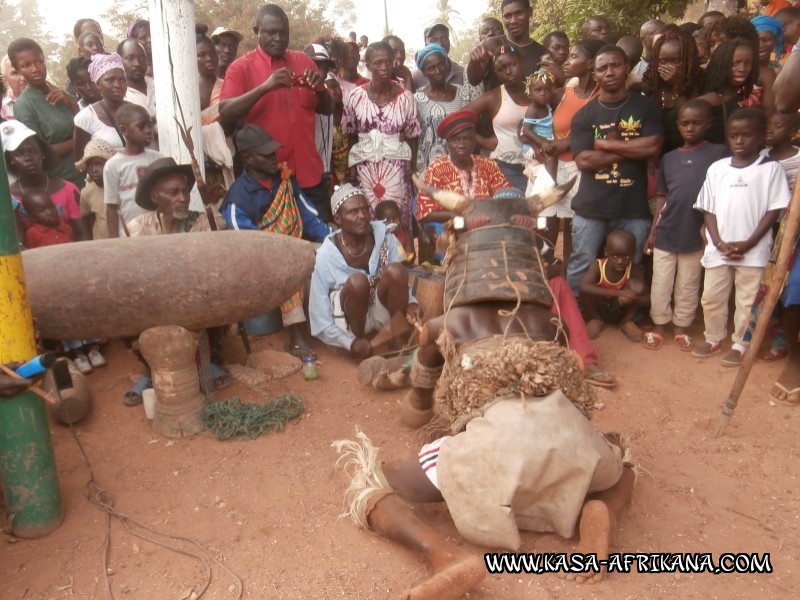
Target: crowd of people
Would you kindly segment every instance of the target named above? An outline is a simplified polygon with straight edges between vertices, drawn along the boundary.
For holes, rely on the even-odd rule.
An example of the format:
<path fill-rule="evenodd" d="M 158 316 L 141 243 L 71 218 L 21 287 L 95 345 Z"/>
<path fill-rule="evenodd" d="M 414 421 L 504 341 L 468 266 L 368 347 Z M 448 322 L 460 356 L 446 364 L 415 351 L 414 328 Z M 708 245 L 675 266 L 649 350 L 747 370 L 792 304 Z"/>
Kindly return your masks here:
<path fill-rule="evenodd" d="M 541 212 L 538 233 L 552 249 L 562 237 L 551 280 L 564 278 L 583 315 L 568 323 L 575 337 L 596 338 L 608 322 L 618 325 L 629 339 L 658 351 L 669 329 L 677 347 L 701 359 L 720 353 L 728 335 L 728 296 L 735 289 L 733 345 L 721 358 L 724 365 L 737 366 L 748 349 L 747 333 L 766 265 L 800 163 L 798 115 L 776 81 L 800 38 L 800 7 L 771 1 L 753 18 L 709 12 L 696 23 L 668 24 L 657 19 L 643 23 L 638 36 L 617 35 L 611 22 L 599 14 L 585 20 L 578 40 L 554 30 L 539 42 L 532 39 L 529 0 L 502 0 L 500 20 L 490 17 L 479 24 L 479 43 L 462 66 L 450 57 L 450 30 L 440 23 L 421 31 L 422 46 L 408 69 L 404 41 L 393 35 L 373 43 L 351 31 L 347 39 L 313 39 L 304 52 L 288 49 L 289 18 L 276 4 L 261 7 L 254 26 L 256 48 L 239 56 L 243 34 L 226 26 L 197 26 L 197 65 L 207 172 L 204 201 L 218 218 L 185 210 L 181 190 L 173 190 L 181 210 L 164 212 L 142 194 L 142 177 L 164 158 L 159 150 L 149 21 L 135 20 L 113 52 L 97 21 L 81 18 L 74 26 L 75 56 L 66 67 L 69 85 L 63 90 L 49 82 L 46 56 L 35 39 L 13 39 L 3 60 L 2 143 L 21 237 L 28 248 L 58 243 L 220 227 L 269 230 L 322 244 L 308 302 L 301 290 L 281 308 L 291 335 L 290 351 L 301 357 L 314 354 L 306 336 L 309 313 L 311 334 L 362 359 L 373 352 L 367 334 L 416 301 L 393 292 L 389 300 L 380 281 L 399 277 L 393 263 L 439 262 L 444 256 L 443 226 L 455 216 L 411 183 L 414 173 L 427 185 L 476 199 L 491 198 L 508 186 L 532 194 L 578 178 L 563 200 Z M 797 355 L 797 270 L 787 285 L 772 348 L 755 350 L 766 361 Z M 582 355 L 588 382 L 614 386 L 587 339 Z M 70 351 L 86 372 L 105 362 L 96 345 L 88 342 Z M 787 372 L 777 381 L 774 396 L 800 403 L 800 380 Z M 688 334 L 700 304 L 705 327 L 702 343 Z M 385 231 L 364 225 L 379 214 L 398 214 Z"/>

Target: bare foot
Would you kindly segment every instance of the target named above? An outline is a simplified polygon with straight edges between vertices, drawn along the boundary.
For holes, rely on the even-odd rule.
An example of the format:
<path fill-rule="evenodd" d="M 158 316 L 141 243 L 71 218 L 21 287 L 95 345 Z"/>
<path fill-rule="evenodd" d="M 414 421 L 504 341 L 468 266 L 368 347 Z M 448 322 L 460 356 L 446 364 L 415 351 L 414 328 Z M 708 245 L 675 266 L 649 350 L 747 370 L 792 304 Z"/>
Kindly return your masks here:
<path fill-rule="evenodd" d="M 468 592 L 478 586 L 485 577 L 487 573 L 484 563 L 480 558 L 465 553 L 454 557 L 452 561 L 442 566 L 431 576 L 404 593 L 402 597 L 405 600 L 455 600 L 462 597 Z"/>
<path fill-rule="evenodd" d="M 610 537 L 613 521 L 611 513 L 607 505 L 599 500 L 590 500 L 584 505 L 581 516 L 579 530 L 580 540 L 575 552 L 582 554 L 596 554 L 598 562 L 608 559 Z M 605 574 L 605 566 L 598 572 L 576 573 L 559 574 L 560 577 L 570 581 L 593 584 L 602 581 Z"/>

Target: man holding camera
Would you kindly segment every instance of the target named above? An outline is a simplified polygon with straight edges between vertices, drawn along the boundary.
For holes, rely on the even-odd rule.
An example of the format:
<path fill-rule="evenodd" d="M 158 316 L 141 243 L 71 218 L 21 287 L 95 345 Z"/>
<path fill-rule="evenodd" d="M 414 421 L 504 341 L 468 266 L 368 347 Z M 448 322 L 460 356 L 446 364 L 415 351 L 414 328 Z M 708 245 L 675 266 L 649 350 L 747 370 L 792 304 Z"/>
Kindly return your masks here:
<path fill-rule="evenodd" d="M 258 40 L 258 46 L 233 62 L 228 68 L 220 97 L 219 113 L 223 122 L 233 124 L 241 118 L 245 124 L 256 124 L 282 145 L 277 149 L 277 161 L 287 163 L 305 194 L 314 204 L 324 218 L 328 212 L 328 191 L 322 183 L 323 164 L 315 145 L 315 114 L 331 115 L 333 108 L 333 102 L 324 85 L 324 79 L 314 61 L 305 53 L 288 49 L 289 37 L 289 22 L 286 14 L 278 5 L 266 4 L 259 10 L 253 30 Z"/>

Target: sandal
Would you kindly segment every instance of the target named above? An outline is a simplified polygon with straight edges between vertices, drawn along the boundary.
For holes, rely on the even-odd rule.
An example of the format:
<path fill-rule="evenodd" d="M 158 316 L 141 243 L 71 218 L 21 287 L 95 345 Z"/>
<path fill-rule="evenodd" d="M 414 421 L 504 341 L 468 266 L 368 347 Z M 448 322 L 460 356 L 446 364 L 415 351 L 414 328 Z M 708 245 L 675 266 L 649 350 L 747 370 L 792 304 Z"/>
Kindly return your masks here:
<path fill-rule="evenodd" d="M 310 358 L 317 359 L 316 355 L 311 348 L 311 347 L 306 344 L 295 344 L 287 343 L 284 347 L 284 351 L 302 360 L 305 358 Z"/>
<path fill-rule="evenodd" d="M 788 351 L 784 348 L 776 348 L 775 346 L 771 346 L 767 351 L 761 353 L 757 356 L 757 360 L 761 362 L 775 362 L 783 359 L 788 356 Z"/>
<path fill-rule="evenodd" d="M 589 365 L 584 372 L 584 380 L 587 384 L 598 387 L 607 388 L 616 388 L 617 382 L 614 376 L 598 367 L 597 365 Z"/>
<path fill-rule="evenodd" d="M 780 396 L 776 396 L 773 392 L 771 398 L 787 406 L 796 406 L 800 404 L 800 387 L 790 389 L 779 382 L 776 381 L 773 385 L 773 391 L 777 388 L 780 392 Z"/>
<path fill-rule="evenodd" d="M 731 349 L 721 360 L 721 364 L 726 367 L 738 367 L 742 365 L 743 359 L 743 355 L 740 351 L 735 349 Z"/>
<path fill-rule="evenodd" d="M 704 359 L 721 352 L 721 343 L 712 344 L 708 342 L 704 342 L 704 343 L 694 348 L 691 353 L 693 357 L 697 358 Z"/>
<path fill-rule="evenodd" d="M 630 342 L 638 343 L 642 342 L 644 338 L 642 331 L 636 324 L 631 321 L 627 321 L 620 324 L 620 329 Z"/>
<path fill-rule="evenodd" d="M 234 381 L 232 375 L 226 370 L 220 366 L 214 363 L 211 363 L 211 369 L 213 380 L 213 385 L 215 390 L 221 390 L 230 387 Z"/>
<path fill-rule="evenodd" d="M 644 338 L 642 342 L 641 341 L 643 347 L 649 350 L 658 350 L 662 347 L 663 341 L 663 335 L 659 333 L 653 332 L 648 332 L 644 334 Z"/>
<path fill-rule="evenodd" d="M 677 346 L 681 351 L 688 352 L 693 349 L 693 343 L 689 335 L 685 334 L 675 334 L 674 341 Z"/>
<path fill-rule="evenodd" d="M 137 382 L 137 383 L 124 394 L 122 401 L 124 405 L 131 407 L 140 405 L 143 401 L 142 397 L 142 393 L 145 389 L 152 388 L 152 382 L 149 377 L 143 376 Z"/>

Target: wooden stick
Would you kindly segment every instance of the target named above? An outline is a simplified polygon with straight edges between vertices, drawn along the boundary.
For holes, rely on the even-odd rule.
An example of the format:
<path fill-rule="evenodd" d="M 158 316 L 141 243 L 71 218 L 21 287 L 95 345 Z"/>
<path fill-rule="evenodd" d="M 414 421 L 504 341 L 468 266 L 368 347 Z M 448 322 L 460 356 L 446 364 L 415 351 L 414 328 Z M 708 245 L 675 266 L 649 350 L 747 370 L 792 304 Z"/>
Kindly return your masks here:
<path fill-rule="evenodd" d="M 751 341 L 731 390 L 723 407 L 717 427 L 715 437 L 722 435 L 737 406 L 739 398 L 747 381 L 749 374 L 758 354 L 758 350 L 763 340 L 787 274 L 790 259 L 795 247 L 800 226 L 800 186 L 795 184 L 790 205 L 788 210 L 784 217 L 784 232 L 774 269 L 767 293 L 762 303 L 761 309 Z"/>
<path fill-rule="evenodd" d="M 49 403 L 56 405 L 58 402 L 47 393 L 42 390 L 34 385 L 32 385 L 25 391 L 30 391 L 42 398 Z M 3 365 L 0 365 L 0 369 L 9 376 L 13 378 L 18 380 L 25 379 L 19 375 L 14 371 L 8 368 Z"/>

